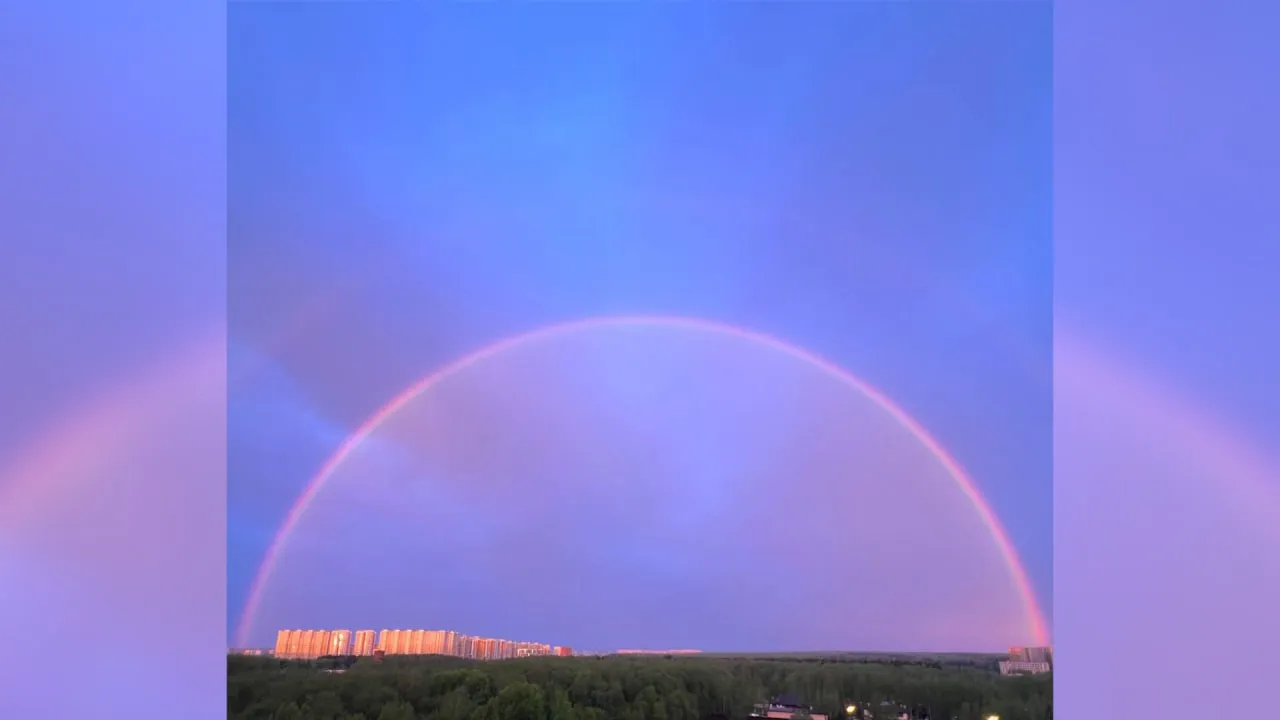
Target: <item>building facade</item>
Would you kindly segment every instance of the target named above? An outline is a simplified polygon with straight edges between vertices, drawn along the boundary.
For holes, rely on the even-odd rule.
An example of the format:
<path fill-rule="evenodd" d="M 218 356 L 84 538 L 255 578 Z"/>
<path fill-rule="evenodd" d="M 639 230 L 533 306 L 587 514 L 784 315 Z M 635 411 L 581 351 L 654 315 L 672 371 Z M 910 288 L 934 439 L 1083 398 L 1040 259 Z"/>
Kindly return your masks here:
<path fill-rule="evenodd" d="M 1009 651 L 1009 659 L 999 663 L 1001 675 L 1038 674 L 1052 672 L 1053 652 L 1051 647 L 1042 646 L 1040 647 L 1011 647 Z"/>
<path fill-rule="evenodd" d="M 1041 646 L 1037 647 L 1011 647 L 1009 651 L 1009 660 L 1017 662 L 1038 663 L 1045 663 L 1052 664 L 1052 659 L 1053 655 L 1052 648 L 1047 646 Z"/>
<path fill-rule="evenodd" d="M 311 659 L 333 655 L 373 656 L 377 654 L 388 655 L 448 655 L 479 660 L 492 660 L 551 655 L 568 656 L 573 654 L 571 648 L 540 643 L 520 642 L 503 639 L 474 637 L 448 630 L 422 630 L 384 629 L 379 632 L 372 630 L 290 630 L 278 630 L 274 651 L 276 656 L 287 659 Z"/>
<path fill-rule="evenodd" d="M 350 655 L 352 650 L 352 635 L 351 630 L 333 630 L 329 635 L 326 654 L 333 656 L 343 656 Z"/>
<path fill-rule="evenodd" d="M 376 632 L 373 630 L 357 630 L 354 635 L 353 654 L 359 656 L 371 656 L 377 647 L 376 642 Z"/>

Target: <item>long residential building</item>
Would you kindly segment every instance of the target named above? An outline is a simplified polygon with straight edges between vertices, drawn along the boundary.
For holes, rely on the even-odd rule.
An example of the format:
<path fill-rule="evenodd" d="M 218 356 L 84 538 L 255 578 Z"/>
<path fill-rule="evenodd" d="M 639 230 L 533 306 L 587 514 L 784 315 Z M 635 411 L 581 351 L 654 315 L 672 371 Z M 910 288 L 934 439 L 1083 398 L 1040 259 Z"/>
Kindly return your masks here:
<path fill-rule="evenodd" d="M 300 659 L 316 658 L 326 656 L 346 655 L 351 653 L 352 635 L 351 630 L 279 630 L 274 648 L 274 655 L 281 658 Z"/>
<path fill-rule="evenodd" d="M 449 630 L 384 629 L 379 632 L 367 630 L 283 630 L 278 632 L 275 650 L 276 657 L 291 659 L 311 659 L 325 656 L 346 655 L 369 656 L 379 653 L 386 655 L 446 655 L 481 660 L 505 659 L 532 656 L 572 656 L 574 651 L 566 646 L 552 646 L 548 644 L 469 636 Z"/>
<path fill-rule="evenodd" d="M 376 633 L 372 630 L 360 630 L 355 632 L 354 639 L 353 654 L 357 656 L 372 656 L 377 648 L 376 643 Z"/>

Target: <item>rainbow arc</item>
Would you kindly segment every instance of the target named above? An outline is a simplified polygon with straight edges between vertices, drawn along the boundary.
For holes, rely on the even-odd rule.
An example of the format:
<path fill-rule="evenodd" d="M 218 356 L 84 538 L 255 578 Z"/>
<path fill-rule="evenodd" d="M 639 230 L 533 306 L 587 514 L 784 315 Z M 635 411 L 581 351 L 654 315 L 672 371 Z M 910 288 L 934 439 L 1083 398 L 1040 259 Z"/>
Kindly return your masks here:
<path fill-rule="evenodd" d="M 918 422 L 882 392 L 838 365 L 814 353 L 766 334 L 716 321 L 690 317 L 637 315 L 587 318 L 545 326 L 500 340 L 455 360 L 418 381 L 381 407 L 343 441 L 310 481 L 289 512 L 274 537 L 257 571 L 238 625 L 237 643 L 245 647 L 266 587 L 283 549 L 294 530 L 328 480 L 355 450 L 402 408 L 450 377 L 515 348 L 592 328 L 620 326 L 658 326 L 688 329 L 734 337 L 764 346 L 813 366 L 869 399 L 925 447 L 942 466 L 968 500 L 995 542 L 1029 619 L 1031 636 L 1036 645 L 1049 645 L 1049 631 L 1027 573 L 1006 531 L 973 480 L 956 459 Z"/>

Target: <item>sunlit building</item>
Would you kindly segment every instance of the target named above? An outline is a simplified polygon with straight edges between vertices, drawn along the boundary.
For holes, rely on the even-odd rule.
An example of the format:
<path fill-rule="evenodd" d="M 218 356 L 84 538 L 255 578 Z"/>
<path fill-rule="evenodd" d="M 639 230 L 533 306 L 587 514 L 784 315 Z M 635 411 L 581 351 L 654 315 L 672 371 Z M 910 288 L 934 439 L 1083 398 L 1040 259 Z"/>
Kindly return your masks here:
<path fill-rule="evenodd" d="M 413 630 L 408 632 L 408 642 L 405 650 L 405 654 L 418 655 L 424 654 L 424 643 L 428 632 L 424 630 Z"/>
<path fill-rule="evenodd" d="M 309 656 L 313 658 L 321 657 L 330 654 L 330 650 L 333 641 L 332 639 L 334 632 L 327 630 L 318 630 L 314 632 Z"/>
<path fill-rule="evenodd" d="M 353 654 L 359 656 L 371 656 L 376 648 L 376 633 L 372 630 L 357 630 L 354 635 L 354 643 Z"/>
<path fill-rule="evenodd" d="M 379 634 L 378 648 L 388 655 L 406 654 L 408 647 L 407 631 L 385 629 Z"/>
<path fill-rule="evenodd" d="M 353 633 L 349 630 L 291 630 L 279 630 L 273 650 L 274 656 L 284 659 L 312 659 L 327 656 L 348 655 L 352 653 Z M 366 633 L 363 637 L 367 649 L 356 654 L 368 654 L 372 652 L 373 631 L 362 631 L 356 636 Z"/>
<path fill-rule="evenodd" d="M 274 648 L 274 654 L 278 657 L 285 658 L 290 657 L 292 649 L 291 642 L 295 648 L 297 643 L 293 639 L 296 630 L 279 630 Z"/>
<path fill-rule="evenodd" d="M 286 651 L 283 657 L 290 658 L 300 657 L 302 648 L 302 630 L 291 630 L 287 642 Z"/>
<path fill-rule="evenodd" d="M 314 630 L 299 630 L 296 636 L 297 640 L 294 653 L 291 657 L 298 658 L 304 658 L 309 657 L 314 636 Z"/>
<path fill-rule="evenodd" d="M 470 636 L 459 634 L 456 639 L 456 648 L 453 654 L 459 657 L 468 658 L 475 658 L 475 639 Z"/>
<path fill-rule="evenodd" d="M 480 660 L 495 660 L 547 655 L 570 656 L 574 654 L 571 648 L 540 643 L 511 641 L 506 639 L 480 638 L 445 630 L 410 630 L 394 629 L 349 631 L 351 630 L 278 630 L 274 651 L 276 657 L 294 659 L 312 659 L 327 656 L 353 655 L 362 656 L 403 655 L 448 655 Z"/>
<path fill-rule="evenodd" d="M 343 656 L 351 654 L 352 646 L 352 635 L 350 630 L 336 630 L 329 633 L 327 650 L 325 654 L 336 656 Z"/>
<path fill-rule="evenodd" d="M 287 659 L 308 659 L 334 654 L 344 654 L 342 650 L 350 644 L 350 631 L 296 630 L 280 630 L 277 635 L 274 651 L 276 657 Z"/>
<path fill-rule="evenodd" d="M 442 655 L 449 654 L 448 649 L 448 632 L 440 630 L 433 630 L 425 632 L 423 647 L 424 654 Z"/>

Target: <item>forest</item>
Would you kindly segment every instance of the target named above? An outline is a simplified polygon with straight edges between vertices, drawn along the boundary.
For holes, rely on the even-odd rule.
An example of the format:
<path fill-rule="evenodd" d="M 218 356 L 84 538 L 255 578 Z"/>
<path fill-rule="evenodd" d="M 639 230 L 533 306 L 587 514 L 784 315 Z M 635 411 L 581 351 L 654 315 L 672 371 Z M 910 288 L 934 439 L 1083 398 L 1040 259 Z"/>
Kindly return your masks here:
<path fill-rule="evenodd" d="M 279 660 L 271 657 L 231 655 L 228 659 L 228 718 L 234 720 L 733 720 L 748 717 L 754 705 L 781 694 L 793 695 L 832 720 L 846 720 L 850 706 L 859 720 L 910 718 L 936 720 L 1050 720 L 1052 716 L 1052 680 L 1050 675 L 1001 677 L 991 661 L 965 656 L 856 658 L 811 656 L 647 656 L 543 657 L 481 662 L 442 656 L 337 657 L 306 661 Z"/>

